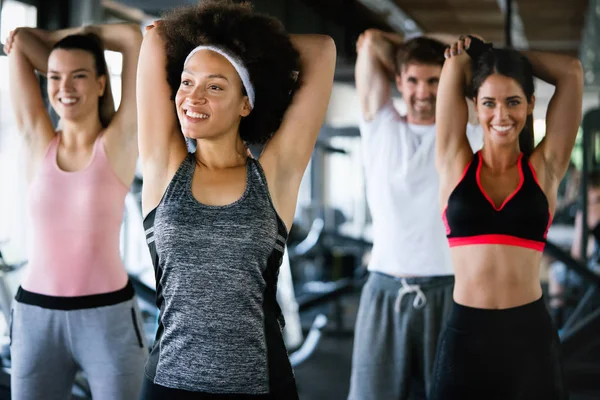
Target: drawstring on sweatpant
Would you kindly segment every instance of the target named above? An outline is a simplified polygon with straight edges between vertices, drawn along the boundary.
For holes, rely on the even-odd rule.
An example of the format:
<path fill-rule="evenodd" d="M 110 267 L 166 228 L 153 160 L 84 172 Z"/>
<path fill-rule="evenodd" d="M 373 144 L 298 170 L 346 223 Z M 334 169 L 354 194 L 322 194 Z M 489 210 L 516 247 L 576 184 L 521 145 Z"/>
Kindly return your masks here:
<path fill-rule="evenodd" d="M 395 303 L 395 311 L 400 312 L 401 301 L 405 295 L 412 293 L 416 293 L 415 299 L 413 301 L 413 308 L 419 309 L 425 306 L 427 300 L 425 295 L 421 289 L 419 285 L 411 285 L 407 283 L 406 279 L 401 279 L 402 286 L 398 292 L 398 296 Z"/>

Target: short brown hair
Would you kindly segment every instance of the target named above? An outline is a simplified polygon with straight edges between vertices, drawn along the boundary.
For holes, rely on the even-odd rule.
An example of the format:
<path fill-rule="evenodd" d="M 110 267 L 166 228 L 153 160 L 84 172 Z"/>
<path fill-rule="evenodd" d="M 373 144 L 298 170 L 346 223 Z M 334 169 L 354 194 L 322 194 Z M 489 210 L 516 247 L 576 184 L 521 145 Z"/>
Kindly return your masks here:
<path fill-rule="evenodd" d="M 418 37 L 408 41 L 398 48 L 395 59 L 396 71 L 400 75 L 403 66 L 410 64 L 421 64 L 443 66 L 444 62 L 444 51 L 447 46 L 441 42 L 437 40 L 425 37 Z"/>

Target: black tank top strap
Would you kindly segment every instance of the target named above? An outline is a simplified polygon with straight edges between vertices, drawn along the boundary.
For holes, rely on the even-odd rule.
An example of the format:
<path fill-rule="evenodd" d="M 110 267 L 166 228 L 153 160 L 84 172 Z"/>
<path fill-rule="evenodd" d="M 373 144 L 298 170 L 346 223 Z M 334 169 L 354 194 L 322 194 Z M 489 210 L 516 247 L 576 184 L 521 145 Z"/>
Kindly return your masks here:
<path fill-rule="evenodd" d="M 264 170 L 258 159 L 250 158 L 251 161 L 249 166 L 252 170 L 252 176 L 254 177 L 257 189 L 261 195 L 268 199 L 270 205 L 277 216 L 278 224 L 278 234 L 277 248 L 281 247 L 282 253 L 288 236 L 287 228 L 278 214 L 273 202 Z"/>

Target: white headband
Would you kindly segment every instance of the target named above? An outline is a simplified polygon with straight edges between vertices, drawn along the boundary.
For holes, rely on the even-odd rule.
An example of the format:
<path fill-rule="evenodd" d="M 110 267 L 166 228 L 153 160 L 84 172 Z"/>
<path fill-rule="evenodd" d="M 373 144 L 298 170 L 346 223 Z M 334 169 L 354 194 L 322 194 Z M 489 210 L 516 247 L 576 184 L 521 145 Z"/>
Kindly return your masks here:
<path fill-rule="evenodd" d="M 217 53 L 221 55 L 227 59 L 233 66 L 239 75 L 246 92 L 248 96 L 251 108 L 254 108 L 255 95 L 253 87 L 251 83 L 249 74 L 247 70 L 241 61 L 236 57 L 230 54 L 221 48 L 216 46 L 199 45 L 195 48 L 189 53 L 184 62 L 184 66 L 195 53 L 201 50 L 209 50 Z"/>

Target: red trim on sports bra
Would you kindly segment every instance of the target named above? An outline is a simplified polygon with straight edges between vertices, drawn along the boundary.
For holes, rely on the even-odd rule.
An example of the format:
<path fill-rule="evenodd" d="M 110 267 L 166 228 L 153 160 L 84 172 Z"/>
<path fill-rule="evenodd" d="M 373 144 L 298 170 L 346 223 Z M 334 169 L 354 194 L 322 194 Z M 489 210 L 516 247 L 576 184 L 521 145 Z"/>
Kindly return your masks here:
<path fill-rule="evenodd" d="M 531 163 L 528 159 L 528 164 L 533 176 L 534 180 L 544 195 L 546 195 L 545 194 L 539 181 L 537 177 L 537 175 L 535 169 Z M 546 238 L 550 227 L 552 223 L 553 217 L 549 209 L 548 211 L 549 217 L 547 226 L 546 227 L 543 238 Z"/>
<path fill-rule="evenodd" d="M 448 207 L 448 205 L 447 204 L 442 213 L 442 219 L 445 226 L 446 231 L 446 235 L 449 235 L 451 232 L 451 230 L 447 220 L 446 212 Z M 455 188 L 463 181 L 471 165 L 473 160 L 471 159 L 464 169 L 459 180 L 456 185 Z"/>
<path fill-rule="evenodd" d="M 448 239 L 449 243 L 449 247 L 455 247 L 467 245 L 490 244 L 497 244 L 515 246 L 527 248 L 539 251 L 543 251 L 545 243 L 526 239 L 524 239 L 509 235 L 493 234 L 487 234 L 481 235 L 467 237 L 451 238 Z"/>
<path fill-rule="evenodd" d="M 485 191 L 481 183 L 480 177 L 480 173 L 483 162 L 482 159 L 481 152 L 478 152 L 479 162 L 476 173 L 476 182 L 479 187 L 481 192 L 488 201 L 491 204 L 495 211 L 501 211 L 506 204 L 518 193 L 522 186 L 524 182 L 524 176 L 522 168 L 522 161 L 523 153 L 520 154 L 518 160 L 518 164 L 520 181 L 517 187 L 503 202 L 498 209 L 495 204 L 489 195 Z"/>
<path fill-rule="evenodd" d="M 534 180 L 539 187 L 542 188 L 537 177 L 536 171 L 535 170 L 530 160 L 528 160 L 528 164 L 533 176 Z"/>
<path fill-rule="evenodd" d="M 464 169 L 458 182 L 457 185 L 464 180 L 465 176 L 467 173 L 473 161 L 472 159 L 471 159 Z"/>
<path fill-rule="evenodd" d="M 545 240 L 547 237 L 548 232 L 552 224 L 553 218 L 552 214 L 551 213 L 549 209 L 548 211 L 549 216 L 548 221 L 545 231 L 543 236 Z"/>
<path fill-rule="evenodd" d="M 448 222 L 446 213 L 448 206 L 446 206 L 443 211 L 442 215 L 442 219 L 445 227 L 446 233 L 446 235 L 449 235 L 451 232 L 451 230 Z"/>

